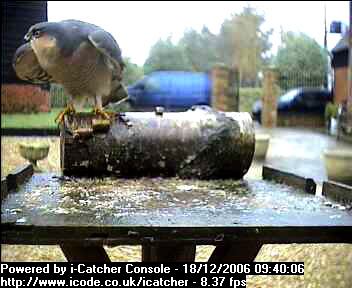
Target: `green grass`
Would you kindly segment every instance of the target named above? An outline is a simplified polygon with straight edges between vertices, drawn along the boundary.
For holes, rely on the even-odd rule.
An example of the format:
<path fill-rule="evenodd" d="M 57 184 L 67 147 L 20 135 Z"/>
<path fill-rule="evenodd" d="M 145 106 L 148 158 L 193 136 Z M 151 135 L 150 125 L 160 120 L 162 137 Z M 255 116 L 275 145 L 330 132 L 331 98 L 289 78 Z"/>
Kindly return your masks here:
<path fill-rule="evenodd" d="M 55 123 L 55 119 L 59 112 L 65 108 L 52 108 L 51 112 L 45 113 L 41 112 L 41 113 L 26 114 L 22 113 L 8 114 L 1 114 L 1 128 L 33 128 L 54 129 L 59 126 Z M 240 112 L 251 112 L 253 103 L 257 100 L 261 98 L 262 92 L 262 88 L 240 88 Z M 130 111 L 124 108 L 123 111 Z M 88 108 L 87 111 L 91 111 Z"/>
<path fill-rule="evenodd" d="M 55 123 L 55 119 L 60 112 L 64 110 L 64 107 L 60 108 L 52 108 L 50 112 L 46 113 L 44 112 L 27 114 L 29 113 L 21 113 L 5 114 L 1 113 L 1 128 L 18 128 L 29 129 L 33 128 L 46 129 L 57 129 L 59 124 Z M 110 111 L 121 112 L 129 111 L 127 106 L 122 104 L 116 109 L 106 109 L 106 111 Z M 91 112 L 93 107 L 87 107 L 82 110 L 85 112 Z"/>
<path fill-rule="evenodd" d="M 51 112 L 45 113 L 44 112 L 29 114 L 20 113 L 8 114 L 1 114 L 1 128 L 37 128 L 51 129 L 59 127 L 56 122 L 55 124 L 55 119 L 59 112 L 63 110 L 63 108 L 52 108 Z"/>

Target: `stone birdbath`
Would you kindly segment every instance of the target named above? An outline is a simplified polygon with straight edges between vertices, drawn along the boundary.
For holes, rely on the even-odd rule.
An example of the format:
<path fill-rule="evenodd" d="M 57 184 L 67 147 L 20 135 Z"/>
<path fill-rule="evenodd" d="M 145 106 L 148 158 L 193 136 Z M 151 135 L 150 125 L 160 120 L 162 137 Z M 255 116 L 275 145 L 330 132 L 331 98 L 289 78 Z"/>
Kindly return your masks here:
<path fill-rule="evenodd" d="M 325 166 L 327 174 L 329 180 L 340 182 L 351 185 L 352 183 L 352 150 L 342 149 L 328 149 L 324 151 L 324 158 Z"/>
<path fill-rule="evenodd" d="M 50 148 L 49 144 L 36 144 L 30 143 L 26 144 L 24 143 L 20 143 L 19 146 L 19 151 L 21 156 L 27 160 L 32 164 L 35 171 L 40 171 L 40 170 L 37 165 L 37 161 L 45 159 L 48 155 L 49 149 Z"/>

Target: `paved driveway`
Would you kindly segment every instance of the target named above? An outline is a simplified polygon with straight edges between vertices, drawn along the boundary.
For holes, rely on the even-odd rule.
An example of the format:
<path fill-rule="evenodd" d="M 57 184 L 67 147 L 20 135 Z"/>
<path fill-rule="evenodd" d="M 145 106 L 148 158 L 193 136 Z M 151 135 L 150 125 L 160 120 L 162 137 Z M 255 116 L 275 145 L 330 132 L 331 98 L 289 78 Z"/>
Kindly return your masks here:
<path fill-rule="evenodd" d="M 250 170 L 247 174 L 245 178 L 257 178 L 261 165 L 266 164 L 273 166 L 275 168 L 303 176 L 313 178 L 317 183 L 322 184 L 323 181 L 327 180 L 327 174 L 324 166 L 323 151 L 326 149 L 347 149 L 352 151 L 352 144 L 338 141 L 333 136 L 329 136 L 322 131 L 299 128 L 278 128 L 272 129 L 256 128 L 256 133 L 267 133 L 271 135 L 271 137 L 266 159 L 264 163 L 260 162 L 254 161 Z"/>

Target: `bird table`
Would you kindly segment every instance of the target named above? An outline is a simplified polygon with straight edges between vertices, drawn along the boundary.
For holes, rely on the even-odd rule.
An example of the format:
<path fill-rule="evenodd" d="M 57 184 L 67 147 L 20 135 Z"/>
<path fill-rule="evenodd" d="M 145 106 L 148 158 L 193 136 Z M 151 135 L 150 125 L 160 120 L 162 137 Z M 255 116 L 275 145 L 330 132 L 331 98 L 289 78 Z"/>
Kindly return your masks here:
<path fill-rule="evenodd" d="M 142 245 L 142 261 L 195 261 L 196 245 L 212 245 L 216 246 L 209 259 L 210 262 L 228 261 L 253 261 L 263 244 L 299 243 L 352 243 L 352 234 L 351 187 L 329 182 L 324 183 L 323 192 L 324 196 L 315 196 L 316 186 L 313 180 L 267 167 L 263 167 L 263 180 L 201 180 L 172 178 L 80 178 L 63 176 L 58 174 L 34 173 L 30 166 L 9 175 L 2 185 L 1 244 L 49 245 L 59 245 L 69 261 L 110 261 L 103 246 L 132 245 Z"/>

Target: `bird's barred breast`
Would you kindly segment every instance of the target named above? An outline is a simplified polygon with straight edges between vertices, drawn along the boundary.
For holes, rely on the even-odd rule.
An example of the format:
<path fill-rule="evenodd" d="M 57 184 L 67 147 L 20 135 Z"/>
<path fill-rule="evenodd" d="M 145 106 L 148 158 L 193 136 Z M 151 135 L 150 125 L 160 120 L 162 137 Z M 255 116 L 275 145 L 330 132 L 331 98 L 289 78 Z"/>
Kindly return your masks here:
<path fill-rule="evenodd" d="M 107 65 L 103 55 L 91 44 L 87 41 L 82 43 L 74 53 L 70 57 L 65 59 L 58 65 L 56 73 L 61 82 L 73 97 L 83 94 L 94 97 L 96 94 L 100 94 L 104 89 L 108 90 L 111 85 L 112 71 Z M 107 90 L 106 93 L 110 93 Z"/>

